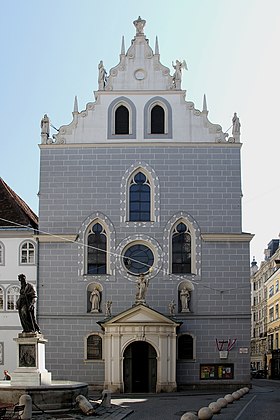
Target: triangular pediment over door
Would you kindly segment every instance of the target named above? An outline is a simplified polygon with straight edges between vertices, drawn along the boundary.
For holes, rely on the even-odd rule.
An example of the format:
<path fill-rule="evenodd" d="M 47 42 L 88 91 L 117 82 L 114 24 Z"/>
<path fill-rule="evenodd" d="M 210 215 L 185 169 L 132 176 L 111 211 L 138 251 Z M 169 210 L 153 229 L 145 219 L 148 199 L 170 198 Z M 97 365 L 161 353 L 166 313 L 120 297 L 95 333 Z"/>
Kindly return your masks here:
<path fill-rule="evenodd" d="M 125 379 L 124 366 L 123 362 L 129 346 L 141 341 L 146 343 L 153 348 L 156 359 L 156 372 L 157 372 L 155 392 L 171 392 L 177 390 L 176 379 L 176 331 L 180 323 L 170 317 L 168 317 L 144 305 L 139 304 L 113 317 L 105 319 L 100 324 L 104 330 L 105 386 L 108 389 L 114 392 L 124 392 L 125 388 L 124 383 Z"/>

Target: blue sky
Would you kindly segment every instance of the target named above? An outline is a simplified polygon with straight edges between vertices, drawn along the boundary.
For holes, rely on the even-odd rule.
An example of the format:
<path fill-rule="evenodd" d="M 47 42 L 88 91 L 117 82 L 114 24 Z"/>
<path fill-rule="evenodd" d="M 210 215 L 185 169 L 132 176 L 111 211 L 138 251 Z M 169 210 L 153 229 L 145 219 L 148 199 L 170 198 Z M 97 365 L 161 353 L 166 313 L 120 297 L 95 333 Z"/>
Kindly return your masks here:
<path fill-rule="evenodd" d="M 279 119 L 280 86 L 279 79 L 280 2 L 276 0 L 176 0 L 168 4 L 158 0 L 151 1 L 143 0 L 138 5 L 128 0 L 101 3 L 95 0 L 11 0 L 7 1 L 1 0 L 0 24 L 1 54 L 0 103 L 1 142 L 0 165 L 0 175 L 38 214 L 40 120 L 46 112 L 55 128 L 72 121 L 74 95 L 78 96 L 79 110 L 85 109 L 86 103 L 93 101 L 93 93 L 97 88 L 97 65 L 102 59 L 107 71 L 119 62 L 122 34 L 127 49 L 136 31 L 132 23 L 139 15 L 146 20 L 145 33 L 153 49 L 157 34 L 159 41 L 161 62 L 171 68 L 171 63 L 177 59 L 185 59 L 189 70 L 184 72 L 182 88 L 187 91 L 187 100 L 194 102 L 197 109 L 201 109 L 204 92 L 207 97 L 210 121 L 221 125 L 225 132 L 230 126 L 233 113 L 237 111 L 241 122 L 243 211 L 243 231 L 255 234 L 251 247 L 251 256 L 255 256 L 259 263 L 263 258 L 263 250 L 272 238 L 277 238 L 280 230 L 278 205 L 280 190 L 279 168 L 280 138 L 276 126 Z"/>

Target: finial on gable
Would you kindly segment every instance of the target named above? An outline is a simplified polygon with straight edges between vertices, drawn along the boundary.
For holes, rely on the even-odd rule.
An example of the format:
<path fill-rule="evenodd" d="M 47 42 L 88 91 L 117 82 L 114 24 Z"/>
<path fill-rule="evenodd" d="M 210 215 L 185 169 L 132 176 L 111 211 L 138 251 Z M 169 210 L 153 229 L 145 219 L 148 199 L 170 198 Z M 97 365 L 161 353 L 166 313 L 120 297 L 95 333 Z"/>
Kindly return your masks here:
<path fill-rule="evenodd" d="M 74 106 L 73 113 L 78 113 L 78 103 L 77 96 L 75 96 L 74 102 Z"/>
<path fill-rule="evenodd" d="M 208 114 L 207 103 L 206 99 L 206 95 L 204 93 L 203 102 L 203 110 L 202 112 L 206 114 L 207 116 Z"/>
<path fill-rule="evenodd" d="M 122 36 L 121 52 L 121 55 L 125 55 L 125 47 L 124 36 Z"/>
<path fill-rule="evenodd" d="M 139 15 L 138 19 L 133 22 L 133 23 L 136 28 L 136 36 L 139 35 L 137 36 L 141 35 L 140 36 L 144 34 L 143 29 L 146 23 L 146 21 L 142 19 L 141 18 Z"/>
<path fill-rule="evenodd" d="M 155 46 L 155 54 L 158 55 L 159 55 L 159 47 L 158 42 L 158 38 L 156 35 Z"/>

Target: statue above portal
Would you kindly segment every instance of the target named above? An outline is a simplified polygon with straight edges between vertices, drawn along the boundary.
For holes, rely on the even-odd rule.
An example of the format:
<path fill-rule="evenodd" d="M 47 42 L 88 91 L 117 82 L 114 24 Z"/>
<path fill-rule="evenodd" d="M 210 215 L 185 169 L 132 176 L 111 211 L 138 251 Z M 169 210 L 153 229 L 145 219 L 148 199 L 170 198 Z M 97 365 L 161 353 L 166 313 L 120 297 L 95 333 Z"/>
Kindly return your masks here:
<path fill-rule="evenodd" d="M 136 28 L 136 35 L 140 35 L 144 34 L 143 30 L 146 23 L 146 21 L 142 19 L 141 18 L 139 15 L 138 19 L 133 22 L 133 23 Z"/>

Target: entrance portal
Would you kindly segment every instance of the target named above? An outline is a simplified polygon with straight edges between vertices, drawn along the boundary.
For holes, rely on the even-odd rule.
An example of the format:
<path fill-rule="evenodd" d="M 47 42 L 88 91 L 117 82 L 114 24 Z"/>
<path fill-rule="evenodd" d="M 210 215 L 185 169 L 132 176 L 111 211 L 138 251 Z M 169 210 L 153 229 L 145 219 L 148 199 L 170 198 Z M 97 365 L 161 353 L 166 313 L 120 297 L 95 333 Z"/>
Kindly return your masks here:
<path fill-rule="evenodd" d="M 145 392 L 156 392 L 157 370 L 157 366 L 156 351 L 148 342 L 138 341 L 130 344 L 126 349 L 124 353 L 123 371 L 124 373 L 124 392 L 132 393 Z"/>

